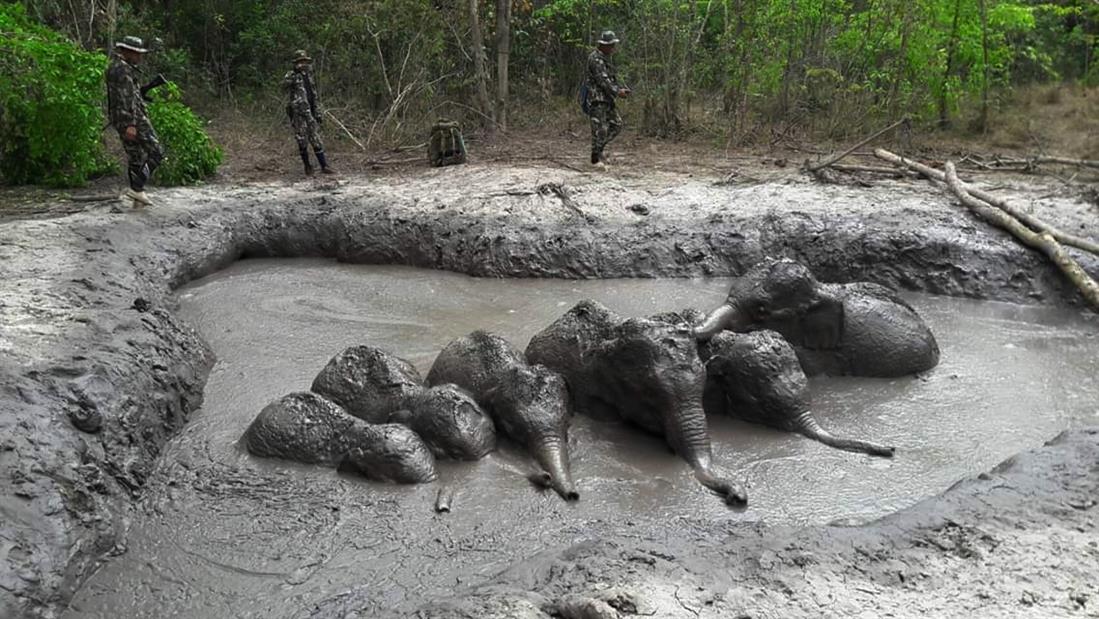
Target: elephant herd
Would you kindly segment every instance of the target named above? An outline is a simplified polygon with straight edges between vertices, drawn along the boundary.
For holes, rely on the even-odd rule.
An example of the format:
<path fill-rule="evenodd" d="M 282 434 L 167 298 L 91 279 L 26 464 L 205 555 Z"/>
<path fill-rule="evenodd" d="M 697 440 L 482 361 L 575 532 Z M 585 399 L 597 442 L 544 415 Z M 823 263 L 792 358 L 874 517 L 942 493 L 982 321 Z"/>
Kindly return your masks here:
<path fill-rule="evenodd" d="M 449 344 L 440 353 L 424 380 L 409 362 L 370 346 L 353 346 L 333 358 L 315 379 L 309 392 L 292 393 L 266 406 L 243 435 L 242 443 L 252 454 L 351 469 L 373 480 L 420 484 L 437 480 L 436 458 L 477 460 L 495 449 L 499 433 L 532 456 L 531 482 L 552 488 L 568 502 L 580 498 L 570 470 L 568 429 L 573 411 L 603 420 L 621 420 L 664 438 L 669 447 L 690 465 L 698 482 L 732 506 L 747 502 L 745 490 L 714 467 L 706 415 L 725 414 L 804 435 L 832 447 L 889 458 L 894 448 L 829 433 L 814 418 L 809 406 L 807 374 L 839 374 L 885 377 L 918 373 L 936 366 L 940 353 L 932 333 L 913 308 L 887 288 L 870 283 L 832 284 L 819 283 L 805 266 L 790 260 L 767 260 L 734 280 L 726 302 L 707 316 L 692 309 L 644 318 L 623 318 L 595 301 L 583 300 L 532 338 L 524 352 L 497 335 L 478 330 Z M 435 508 L 449 512 L 450 493 L 442 490 Z"/>

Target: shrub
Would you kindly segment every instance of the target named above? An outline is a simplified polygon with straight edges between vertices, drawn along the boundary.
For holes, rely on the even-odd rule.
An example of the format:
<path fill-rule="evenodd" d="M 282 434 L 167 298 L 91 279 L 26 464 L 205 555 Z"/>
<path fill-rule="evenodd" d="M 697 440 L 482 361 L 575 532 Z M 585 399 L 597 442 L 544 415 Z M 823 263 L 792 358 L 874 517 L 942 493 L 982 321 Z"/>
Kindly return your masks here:
<path fill-rule="evenodd" d="M 84 183 L 89 176 L 112 168 L 103 153 L 100 137 L 105 123 L 101 105 L 104 95 L 103 76 L 106 59 L 102 54 L 84 51 L 64 37 L 31 21 L 20 4 L 0 4 L 0 179 L 9 184 L 36 183 L 55 185 L 75 185 Z"/>
<path fill-rule="evenodd" d="M 170 83 L 153 91 L 153 100 L 148 107 L 151 121 L 165 151 L 166 159 L 154 176 L 158 184 L 169 185 L 191 184 L 212 175 L 222 161 L 223 152 L 205 132 L 203 121 L 181 101 L 181 92 L 176 84 Z"/>

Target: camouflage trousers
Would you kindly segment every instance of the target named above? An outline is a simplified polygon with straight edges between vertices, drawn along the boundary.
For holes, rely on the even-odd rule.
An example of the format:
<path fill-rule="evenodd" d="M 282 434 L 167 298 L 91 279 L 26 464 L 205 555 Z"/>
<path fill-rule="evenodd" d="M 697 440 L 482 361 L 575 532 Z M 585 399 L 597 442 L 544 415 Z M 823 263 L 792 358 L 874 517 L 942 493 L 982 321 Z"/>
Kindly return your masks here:
<path fill-rule="evenodd" d="M 318 125 L 314 117 L 309 112 L 301 113 L 295 112 L 291 120 L 295 138 L 300 152 L 307 153 L 307 148 L 310 144 L 315 152 L 324 153 L 324 145 L 321 139 Z"/>
<path fill-rule="evenodd" d="M 622 120 L 614 105 L 601 102 L 593 102 L 590 107 L 590 115 L 592 142 L 592 153 L 601 155 L 606 145 L 618 136 L 622 128 Z"/>
<path fill-rule="evenodd" d="M 137 133 L 136 139 L 132 141 L 126 139 L 124 133 L 120 133 L 122 145 L 127 155 L 128 161 L 127 171 L 130 187 L 136 191 L 143 191 L 145 184 L 162 161 L 164 157 L 163 151 L 156 134 L 151 125 L 147 120 L 136 125 Z"/>

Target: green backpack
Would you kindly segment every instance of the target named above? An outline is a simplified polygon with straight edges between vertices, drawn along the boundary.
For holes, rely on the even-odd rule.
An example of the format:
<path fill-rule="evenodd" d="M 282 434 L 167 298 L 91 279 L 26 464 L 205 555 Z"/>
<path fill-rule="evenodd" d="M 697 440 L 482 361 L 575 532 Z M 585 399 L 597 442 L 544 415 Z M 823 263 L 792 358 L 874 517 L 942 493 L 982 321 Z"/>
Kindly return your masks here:
<path fill-rule="evenodd" d="M 456 122 L 445 119 L 440 119 L 432 126 L 431 134 L 428 144 L 428 157 L 430 165 L 436 167 L 466 163 L 466 149 L 462 135 L 460 125 Z"/>

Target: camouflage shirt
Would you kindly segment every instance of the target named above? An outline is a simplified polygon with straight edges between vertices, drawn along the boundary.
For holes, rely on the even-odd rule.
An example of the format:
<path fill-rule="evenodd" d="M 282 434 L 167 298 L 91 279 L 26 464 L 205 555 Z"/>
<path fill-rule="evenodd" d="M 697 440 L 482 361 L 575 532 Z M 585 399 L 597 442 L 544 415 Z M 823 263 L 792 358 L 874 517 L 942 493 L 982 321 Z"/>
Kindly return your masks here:
<path fill-rule="evenodd" d="M 319 117 L 316 96 L 316 88 L 311 74 L 308 70 L 304 71 L 299 71 L 295 69 L 286 73 L 283 82 L 283 87 L 288 93 L 288 109 L 295 115 Z"/>
<path fill-rule="evenodd" d="M 609 56 L 596 49 L 588 56 L 588 84 L 589 90 L 588 99 L 590 103 L 597 103 L 602 102 L 613 103 L 620 88 L 616 76 L 616 70 Z"/>
<path fill-rule="evenodd" d="M 127 127 L 146 124 L 148 120 L 145 105 L 138 86 L 135 82 L 135 68 L 120 57 L 114 56 L 106 74 L 108 101 L 108 114 L 110 122 L 119 132 L 123 132 Z"/>

